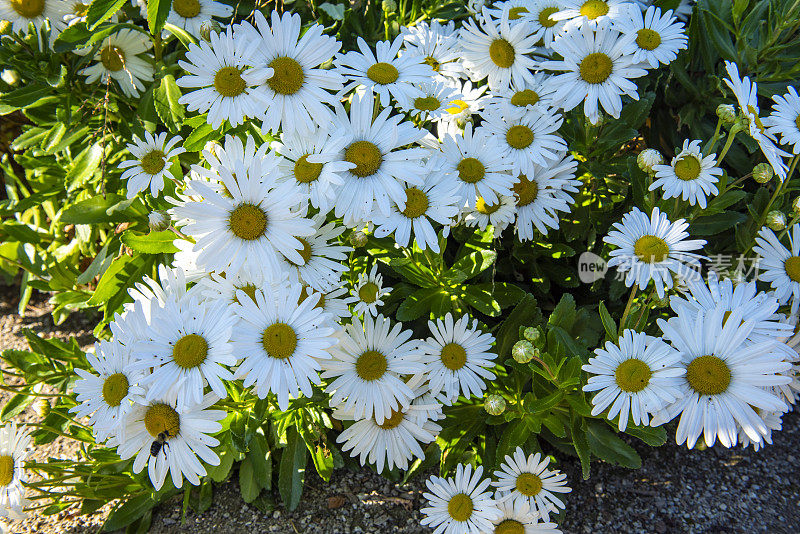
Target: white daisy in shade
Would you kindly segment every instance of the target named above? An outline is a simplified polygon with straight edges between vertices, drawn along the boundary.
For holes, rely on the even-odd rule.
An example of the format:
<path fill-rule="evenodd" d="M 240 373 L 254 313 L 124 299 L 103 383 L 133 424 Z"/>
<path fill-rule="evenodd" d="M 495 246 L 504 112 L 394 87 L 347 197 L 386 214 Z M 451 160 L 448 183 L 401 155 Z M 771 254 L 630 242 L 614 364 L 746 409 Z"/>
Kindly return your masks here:
<path fill-rule="evenodd" d="M 660 339 L 631 329 L 625 329 L 615 344 L 608 340 L 603 348 L 594 349 L 595 356 L 582 369 L 590 374 L 587 384 L 583 387 L 584 391 L 597 392 L 592 399 L 592 415 L 596 416 L 609 408 L 607 418 L 611 421 L 618 417 L 618 429 L 623 432 L 627 427 L 629 419 L 636 425 L 649 425 L 650 414 L 662 409 L 682 396 L 678 386 L 681 381 L 679 377 L 685 374 L 685 369 L 677 365 L 681 358 L 681 354 Z"/>
<path fill-rule="evenodd" d="M 496 109 L 492 112 L 483 113 L 484 121 L 480 129 L 485 129 L 488 135 L 499 140 L 503 158 L 511 165 L 513 174 L 533 172 L 534 165 L 545 167 L 551 162 L 558 161 L 566 152 L 567 146 L 564 140 L 556 133 L 563 121 L 562 116 L 549 112 L 542 113 L 538 110 L 532 110 L 521 113 L 504 113 Z"/>
<path fill-rule="evenodd" d="M 691 15 L 693 11 L 694 5 L 696 4 L 696 0 L 680 0 L 676 8 L 675 9 L 675 13 L 678 19 L 686 22 Z"/>
<path fill-rule="evenodd" d="M 794 145 L 793 150 L 794 154 L 800 154 L 800 97 L 795 87 L 789 86 L 787 94 L 781 95 L 773 95 L 772 97 L 775 103 L 769 116 L 763 119 L 763 124 L 768 127 L 768 131 L 771 135 L 776 136 L 780 133 L 782 145 Z"/>
<path fill-rule="evenodd" d="M 468 226 L 475 226 L 484 231 L 488 226 L 492 226 L 494 238 L 498 238 L 505 229 L 516 220 L 516 207 L 514 197 L 501 195 L 496 203 L 492 204 L 488 204 L 482 197 L 477 199 L 474 208 L 467 207 L 463 215 L 464 219 L 464 223 Z"/>
<path fill-rule="evenodd" d="M 348 269 L 346 262 L 348 253 L 352 251 L 352 247 L 339 244 L 339 237 L 346 229 L 342 226 L 336 226 L 335 222 L 325 223 L 325 214 L 318 214 L 313 217 L 315 234 L 305 237 L 297 237 L 302 246 L 297 250 L 303 261 L 297 262 L 287 259 L 287 269 L 292 280 L 306 284 L 319 291 L 329 291 L 340 284 L 341 275 Z"/>
<path fill-rule="evenodd" d="M 509 24 L 508 13 L 504 13 L 500 19 L 496 20 L 489 16 L 484 8 L 484 15 L 477 25 L 472 19 L 466 21 L 460 31 L 461 54 L 464 65 L 472 81 L 479 81 L 488 77 L 489 88 L 493 90 L 507 89 L 512 82 L 519 84 L 529 83 L 533 81 L 532 71 L 536 66 L 534 61 L 530 56 L 536 49 L 537 38 L 530 35 L 526 24 Z"/>
<path fill-rule="evenodd" d="M 24 468 L 24 464 L 30 452 L 30 447 L 32 442 L 29 429 L 17 427 L 16 423 L 11 422 L 4 425 L 0 430 L 0 517 L 6 517 L 12 520 L 19 520 L 25 517 L 24 507 L 30 502 L 25 498 L 25 489 L 22 484 L 28 481 Z"/>
<path fill-rule="evenodd" d="M 126 415 L 117 452 L 124 461 L 134 456 L 133 473 L 139 473 L 147 464 L 149 477 L 156 491 L 161 489 L 168 473 L 176 489 L 182 487 L 184 477 L 193 485 L 200 485 L 200 477 L 206 476 L 207 472 L 201 461 L 213 466 L 219 465 L 220 459 L 212 449 L 219 445 L 219 440 L 210 435 L 223 429 L 219 421 L 225 418 L 226 411 L 209 409 L 218 399 L 212 392 L 203 397 L 202 403 L 182 406 L 178 405 L 174 396 L 165 397 L 146 404 L 135 404 L 133 409 Z M 151 453 L 151 446 L 159 437 L 164 438 L 163 447 L 155 457 Z"/>
<path fill-rule="evenodd" d="M 539 72 L 534 74 L 532 82 L 523 84 L 512 83 L 508 90 L 490 92 L 485 107 L 488 113 L 521 114 L 534 109 L 543 113 L 556 104 L 553 98 L 556 88 L 550 81 L 553 76 L 545 73 Z"/>
<path fill-rule="evenodd" d="M 700 436 L 704 435 L 706 445 L 710 447 L 718 440 L 725 447 L 736 445 L 739 426 L 754 442 L 766 434 L 768 429 L 762 419 L 753 408 L 769 411 L 784 411 L 788 408 L 783 401 L 765 388 L 790 382 L 788 377 L 777 374 L 789 368 L 790 364 L 783 360 L 783 353 L 775 349 L 779 342 L 775 340 L 756 343 L 745 343 L 755 325 L 755 321 L 743 320 L 741 309 L 729 312 L 722 307 L 711 311 L 680 315 L 667 321 L 659 318 L 658 323 L 665 337 L 682 355 L 681 365 L 687 370 L 680 386 L 682 394 L 678 400 L 654 415 L 650 426 L 659 426 L 680 415 L 675 441 L 692 449 Z"/>
<path fill-rule="evenodd" d="M 330 358 L 327 350 L 336 343 L 334 329 L 326 325 L 327 316 L 317 305 L 319 301 L 315 295 L 301 300 L 302 286 L 283 284 L 263 288 L 255 293 L 255 300 L 248 298 L 240 290 L 238 302 L 232 309 L 238 320 L 234 329 L 233 350 L 244 359 L 237 369 L 235 378 L 243 378 L 245 388 L 255 385 L 254 392 L 260 398 L 265 398 L 270 392 L 276 395 L 280 409 L 287 410 L 290 398 L 297 398 L 301 393 L 307 397 L 313 396 L 313 385 L 319 385 L 320 361 Z"/>
<path fill-rule="evenodd" d="M 450 313 L 446 313 L 444 320 L 429 321 L 428 326 L 432 336 L 420 345 L 424 355 L 422 360 L 425 365 L 425 372 L 429 380 L 431 393 L 437 397 L 442 392 L 444 401 L 451 405 L 461 394 L 468 399 L 474 396 L 481 397 L 486 387 L 486 380 L 494 380 L 496 375 L 489 370 L 494 367 L 496 354 L 489 352 L 495 337 L 479 330 L 477 320 L 470 321 L 470 317 L 466 315 L 455 321 Z"/>
<path fill-rule="evenodd" d="M 424 148 L 399 148 L 419 141 L 427 134 L 399 116 L 390 116 L 393 109 L 387 106 L 373 119 L 374 95 L 369 92 L 353 95 L 349 115 L 345 113 L 343 106 L 338 107 L 332 129 L 342 133 L 346 138 L 346 147 L 340 152 L 338 160 L 354 164 L 353 168 L 343 172 L 344 185 L 338 188 L 335 209 L 336 218 L 343 217 L 346 225 L 352 227 L 359 222 L 371 219 L 375 208 L 385 215 L 389 213 L 392 201 L 403 208 L 405 207 L 405 188 L 409 185 L 422 186 L 424 168 L 421 160 L 429 154 Z"/>
<path fill-rule="evenodd" d="M 758 232 L 753 249 L 759 256 L 758 262 L 759 280 L 770 283 L 775 295 L 780 303 L 785 303 L 792 299 L 792 315 L 796 312 L 800 303 L 800 224 L 795 224 L 787 231 L 789 242 L 789 248 L 783 245 L 779 239 L 771 229 L 764 227 Z"/>
<path fill-rule="evenodd" d="M 440 251 L 438 235 L 432 224 L 434 222 L 447 227 L 453 218 L 460 214 L 459 197 L 454 196 L 451 183 L 442 180 L 440 175 L 428 173 L 423 184 L 418 187 L 412 186 L 405 188 L 406 198 L 405 206 L 402 210 L 394 204 L 389 216 L 376 215 L 371 219 L 375 226 L 374 235 L 379 238 L 393 234 L 397 244 L 407 248 L 412 236 L 418 247 L 424 250 L 429 248 L 436 253 Z"/>
<path fill-rule="evenodd" d="M 629 11 L 640 8 L 629 0 L 561 0 L 563 8 L 553 16 L 556 20 L 567 21 L 565 29 L 569 30 L 576 27 L 585 28 L 592 30 L 600 26 L 626 19 L 630 17 Z"/>
<path fill-rule="evenodd" d="M 402 330 L 402 324 L 398 323 L 392 327 L 389 319 L 380 315 L 374 319 L 366 315 L 363 321 L 357 320 L 347 325 L 337 335 L 339 342 L 330 349 L 332 358 L 322 362 L 323 378 L 330 379 L 326 392 L 331 395 L 330 405 L 352 413 L 354 419 L 374 418 L 377 424 L 383 424 L 394 412 L 406 409 L 415 397 L 413 391 L 402 379 L 402 375 L 421 373 L 424 367 L 420 360 L 421 352 L 416 341 L 410 339 L 413 333 L 409 330 Z"/>
<path fill-rule="evenodd" d="M 670 9 L 662 14 L 661 9 L 654 6 L 649 6 L 644 14 L 640 9 L 632 9 L 628 10 L 629 17 L 616 20 L 614 25 L 624 34 L 636 34 L 635 42 L 636 46 L 633 58 L 634 62 L 644 64 L 653 69 L 658 68 L 660 64 L 667 65 L 676 59 L 678 52 L 688 47 L 688 41 L 683 23 L 678 21 Z"/>
<path fill-rule="evenodd" d="M 292 131 L 309 132 L 317 125 L 326 125 L 332 117 L 330 106 L 338 102 L 335 93 L 343 87 L 343 78 L 337 71 L 319 68 L 322 64 L 331 60 L 342 44 L 333 37 L 323 35 L 324 28 L 318 24 L 311 24 L 301 36 L 302 23 L 299 15 L 287 12 L 281 16 L 276 10 L 272 12 L 270 25 L 264 15 L 256 9 L 255 16 L 255 28 L 246 21 L 236 29 L 236 39 L 257 43 L 255 65 L 271 69 L 273 73 L 262 87 L 262 132 Z"/>
<path fill-rule="evenodd" d="M 167 22 L 185 30 L 190 34 L 196 37 L 200 37 L 202 24 L 212 21 L 213 17 L 222 18 L 229 18 L 233 13 L 233 8 L 223 3 L 212 0 L 172 0 L 170 11 L 168 15 Z"/>
<path fill-rule="evenodd" d="M 499 501 L 515 503 L 521 501 L 529 505 L 543 521 L 548 522 L 550 514 L 565 508 L 565 503 L 555 494 L 571 492 L 571 488 L 566 486 L 566 475 L 557 470 L 546 469 L 551 459 L 538 453 L 530 455 L 526 458 L 522 449 L 518 446 L 513 455 L 505 456 L 504 463 L 494 473 L 496 479 L 493 483 L 501 497 Z"/>
<path fill-rule="evenodd" d="M 501 518 L 495 521 L 493 533 L 498 534 L 561 534 L 561 531 L 557 529 L 557 524 L 553 522 L 539 522 L 535 509 L 532 509 L 528 502 L 520 499 L 513 501 L 509 500 L 505 501 L 501 501 L 501 495 L 499 492 L 495 494 L 495 499 L 498 507 L 502 514 Z"/>
<path fill-rule="evenodd" d="M 447 109 L 448 114 L 443 117 L 445 124 L 445 128 L 439 130 L 439 136 L 441 137 L 448 132 L 452 135 L 456 135 L 474 113 L 475 114 L 482 110 L 488 97 L 484 94 L 487 88 L 485 85 L 478 87 L 473 86 L 472 82 L 468 80 L 462 83 L 457 82 L 453 82 L 455 89 L 463 97 L 452 102 L 452 106 Z"/>
<path fill-rule="evenodd" d="M 343 172 L 356 166 L 354 163 L 340 160 L 339 155 L 345 148 L 347 141 L 345 136 L 326 125 L 304 133 L 281 133 L 280 142 L 274 142 L 271 148 L 284 157 L 277 163 L 282 179 L 293 180 L 313 207 L 319 209 L 321 214 L 326 214 L 333 208 L 336 197 L 336 190 L 344 183 Z"/>
<path fill-rule="evenodd" d="M 696 140 L 692 141 L 684 140 L 682 151 L 678 152 L 669 165 L 653 165 L 652 168 L 655 173 L 655 179 L 648 189 L 652 191 L 660 187 L 664 193 L 662 198 L 666 199 L 679 197 L 693 205 L 698 204 L 701 208 L 705 208 L 707 204 L 707 197 L 717 195 L 719 191 L 716 184 L 723 173 L 722 169 L 716 166 L 716 154 L 703 155 L 700 146 L 702 141 Z"/>
<path fill-rule="evenodd" d="M 756 409 L 755 411 L 764 422 L 767 428 L 766 434 L 762 436 L 760 441 L 754 441 L 740 428 L 738 432 L 738 439 L 744 449 L 752 445 L 754 451 L 758 451 L 767 444 L 772 445 L 772 431 L 781 431 L 782 425 L 782 418 L 784 412 L 773 411 L 769 412 Z"/>
<path fill-rule="evenodd" d="M 382 274 L 377 272 L 377 264 L 374 264 L 369 274 L 365 272 L 360 273 L 356 282 L 351 292 L 351 296 L 345 299 L 345 303 L 354 304 L 354 313 L 359 316 L 363 315 L 374 316 L 378 315 L 377 308 L 383 305 L 383 297 L 387 297 L 393 287 L 383 287 L 383 281 Z"/>
<path fill-rule="evenodd" d="M 454 79 L 460 79 L 463 75 L 463 66 L 460 60 L 460 46 L 454 23 L 450 21 L 447 25 L 442 25 L 437 19 L 430 22 L 424 21 L 409 27 L 401 27 L 401 34 L 404 40 L 403 47 L 401 51 L 401 55 L 417 56 L 421 57 L 424 63 L 430 66 L 438 77 Z"/>
<path fill-rule="evenodd" d="M 673 223 L 658 208 L 654 208 L 650 218 L 634 206 L 632 211 L 623 216 L 622 222 L 613 224 L 614 229 L 604 238 L 604 242 L 620 247 L 610 252 L 611 258 L 608 263 L 609 267 L 617 266 L 618 271 L 627 273 L 625 280 L 626 286 L 630 287 L 636 284 L 643 290 L 652 279 L 659 297 L 663 297 L 665 288 L 670 289 L 673 285 L 673 271 L 680 279 L 687 279 L 694 275 L 692 268 L 699 268 L 702 256 L 691 251 L 701 249 L 705 244 L 706 240 L 687 240 L 689 233 L 685 230 L 690 226 L 685 220 L 681 219 Z"/>
<path fill-rule="evenodd" d="M 434 421 L 444 417 L 440 404 L 433 401 L 425 386 L 419 384 L 424 380 L 421 375 L 414 375 L 407 384 L 413 389 L 415 398 L 409 407 L 395 411 L 379 425 L 374 418 L 358 419 L 337 437 L 337 442 L 342 444 L 342 452 L 350 451 L 352 457 L 358 456 L 362 467 L 366 461 L 375 465 L 378 472 L 382 473 L 385 468 L 390 470 L 396 468 L 406 470 L 415 457 L 424 460 L 425 454 L 421 446 L 433 442 L 441 429 Z M 350 413 L 340 409 L 333 412 L 333 417 L 341 421 L 355 420 Z"/>
<path fill-rule="evenodd" d="M 252 300 L 257 290 L 268 285 L 289 282 L 288 273 L 282 278 L 274 278 L 271 273 L 255 266 L 248 266 L 236 272 L 230 273 L 210 273 L 197 281 L 196 285 L 199 289 L 203 299 L 215 302 L 220 301 L 228 305 L 238 302 L 238 291 L 244 291 Z"/>
<path fill-rule="evenodd" d="M 102 442 L 118 430 L 127 413 L 132 409 L 133 402 L 141 401 L 144 391 L 138 384 L 141 374 L 128 367 L 132 360 L 130 348 L 123 345 L 117 341 L 99 341 L 95 346 L 95 352 L 86 354 L 87 361 L 97 375 L 76 367 L 75 372 L 81 378 L 75 382 L 74 388 L 79 404 L 70 410 L 79 418 L 88 417 L 97 442 Z"/>
<path fill-rule="evenodd" d="M 455 183 L 451 186 L 455 195 L 459 197 L 461 205 L 475 206 L 478 196 L 492 204 L 497 202 L 500 195 L 510 196 L 513 179 L 510 170 L 511 166 L 502 155 L 502 149 L 495 136 L 490 136 L 486 130 L 479 128 L 473 133 L 472 123 L 468 123 L 463 134 L 446 135 L 441 146 L 443 156 L 441 162 L 441 171 Z"/>
<path fill-rule="evenodd" d="M 149 132 L 145 131 L 144 141 L 134 134 L 132 143 L 127 145 L 128 150 L 137 159 L 124 161 L 119 164 L 120 169 L 125 169 L 120 179 L 126 181 L 127 199 L 133 198 L 136 194 L 149 188 L 152 196 L 156 199 L 164 186 L 164 178 L 168 176 L 171 166 L 171 159 L 186 151 L 182 146 L 175 146 L 182 141 L 181 136 L 175 136 L 167 141 L 167 133 L 163 132 L 154 136 Z"/>
<path fill-rule="evenodd" d="M 495 3 L 493 6 L 487 8 L 485 12 L 489 16 L 495 19 L 501 19 L 505 15 L 507 16 L 510 24 L 512 25 L 523 22 L 526 14 L 530 12 L 529 9 L 533 3 L 532 0 L 505 0 L 507 1 Z"/>
<path fill-rule="evenodd" d="M 69 11 L 69 3 L 65 0 L 0 0 L 0 21 L 7 21 L 11 23 L 11 32 L 27 34 L 31 23 L 39 34 L 47 21 L 49 23 L 51 44 L 60 32 L 67 26 L 63 18 Z"/>
<path fill-rule="evenodd" d="M 444 119 L 449 113 L 449 110 L 456 106 L 458 102 L 463 101 L 463 95 L 460 95 L 453 86 L 444 81 L 438 80 L 422 83 L 417 86 L 422 94 L 408 101 L 403 101 L 399 102 L 400 108 L 414 115 L 418 116 L 423 120 L 431 120 L 435 121 Z"/>
<path fill-rule="evenodd" d="M 528 31 L 535 39 L 537 43 L 549 48 L 557 35 L 563 31 L 566 21 L 556 19 L 555 14 L 561 11 L 563 3 L 561 0 L 530 0 L 526 3 L 527 12 L 522 13 L 522 18 L 527 24 Z"/>
<path fill-rule="evenodd" d="M 387 107 L 390 103 L 390 96 L 399 102 L 406 102 L 422 95 L 416 85 L 430 81 L 435 74 L 422 56 L 407 54 L 397 57 L 405 37 L 398 35 L 393 41 L 378 41 L 375 46 L 375 55 L 362 37 L 357 38 L 358 51 L 351 51 L 337 57 L 334 62 L 339 72 L 349 80 L 340 94 L 344 94 L 357 87 L 361 86 L 379 95 L 380 104 Z"/>
<path fill-rule="evenodd" d="M 588 25 L 576 27 L 565 33 L 553 43 L 552 48 L 563 60 L 542 62 L 542 68 L 554 71 L 566 71 L 554 77 L 552 82 L 557 88 L 554 98 L 564 110 L 569 111 L 584 101 L 584 113 L 594 125 L 600 120 L 600 105 L 611 117 L 618 118 L 622 108 L 622 96 L 626 95 L 638 101 L 637 85 L 631 79 L 646 75 L 646 70 L 636 65 L 633 60 L 635 34 L 624 35 L 604 24 L 594 30 Z"/>
<path fill-rule="evenodd" d="M 792 155 L 776 147 L 776 137 L 766 129 L 766 125 L 761 121 L 758 103 L 758 91 L 756 81 L 751 81 L 748 76 L 740 77 L 737 64 L 726 60 L 725 64 L 728 77 L 722 79 L 733 92 L 739 106 L 740 113 L 748 118 L 749 124 L 749 133 L 758 144 L 767 160 L 781 180 L 785 179 L 789 167 L 784 163 L 783 158 Z"/>
<path fill-rule="evenodd" d="M 176 391 L 179 405 L 200 404 L 206 384 L 220 398 L 226 397 L 227 393 L 224 382 L 234 377 L 226 367 L 236 365 L 237 359 L 233 354 L 230 342 L 235 320 L 226 302 L 202 301 L 196 293 L 178 302 L 167 301 L 164 307 L 153 308 L 148 338 L 133 344 L 132 351 L 136 361 L 129 367 L 133 370 L 152 371 L 148 375 L 141 378 L 138 383 L 147 389 L 146 397 L 148 401 L 165 396 L 171 389 Z"/>
<path fill-rule="evenodd" d="M 478 466 L 473 473 L 472 465 L 457 464 L 455 478 L 444 478 L 433 475 L 426 481 L 428 491 L 423 494 L 429 505 L 421 509 L 421 513 L 425 516 L 420 523 L 434 529 L 434 534 L 480 534 L 494 531 L 493 522 L 503 516 L 489 490 L 490 480 L 483 478 L 483 466 Z"/>
<path fill-rule="evenodd" d="M 299 251 L 304 247 L 298 238 L 314 235 L 313 221 L 303 217 L 293 208 L 303 201 L 302 192 L 290 182 L 275 183 L 274 168 L 269 161 L 256 159 L 241 173 L 234 173 L 224 167 L 218 168 L 220 182 L 225 186 L 225 192 L 207 182 L 199 180 L 189 181 L 183 201 L 171 210 L 173 217 L 183 222 L 182 231 L 196 240 L 195 250 L 199 250 L 196 263 L 210 271 L 235 272 L 246 266 L 259 266 L 279 278 L 284 267 L 282 256 L 298 264 L 304 261 Z"/>
<path fill-rule="evenodd" d="M 199 251 L 196 251 L 192 242 L 185 239 L 176 239 L 172 242 L 178 250 L 174 255 L 173 260 L 172 267 L 180 270 L 184 272 L 188 282 L 195 282 L 207 274 L 205 270 L 197 266 L 196 259 Z"/>
<path fill-rule="evenodd" d="M 67 6 L 67 12 L 64 14 L 63 19 L 67 26 L 71 26 L 78 23 L 86 21 L 86 17 L 91 1 L 74 0 L 70 2 L 65 2 Z M 116 13 L 112 16 L 111 20 L 116 23 L 118 18 Z"/>
<path fill-rule="evenodd" d="M 544 167 L 534 166 L 532 175 L 518 174 L 512 188 L 516 209 L 515 231 L 520 241 L 531 241 L 534 237 L 534 227 L 544 236 L 548 233 L 550 228 L 559 229 L 559 212 L 570 212 L 574 200 L 570 193 L 577 193 L 580 181 L 574 178 L 578 163 L 570 154 L 558 163 Z"/>
<path fill-rule="evenodd" d="M 180 67 L 189 73 L 176 80 L 179 87 L 195 89 L 180 97 L 179 102 L 187 106 L 187 110 L 208 113 L 207 122 L 216 130 L 226 119 L 233 126 L 241 125 L 246 117 L 257 117 L 263 112 L 264 90 L 262 86 L 274 73 L 272 68 L 254 67 L 257 48 L 260 44 L 256 39 L 236 39 L 230 26 L 225 33 L 210 32 L 209 42 L 201 41 L 197 44 L 191 44 L 186 54 L 187 61 L 179 60 Z"/>
<path fill-rule="evenodd" d="M 82 69 L 79 73 L 87 77 L 85 83 L 90 84 L 98 82 L 105 83 L 110 79 L 115 80 L 125 95 L 131 97 L 137 97 L 145 88 L 145 82 L 153 81 L 153 64 L 139 56 L 152 47 L 152 43 L 143 32 L 131 29 L 122 29 L 106 38 L 93 57 L 95 63 Z M 87 55 L 93 51 L 94 47 L 85 47 L 76 50 L 76 54 Z"/>
<path fill-rule="evenodd" d="M 324 311 L 323 324 L 338 329 L 343 318 L 351 316 L 346 300 L 342 297 L 347 294 L 346 288 L 340 287 L 325 293 L 313 290 L 312 288 L 305 286 L 301 292 L 300 303 L 307 298 L 313 297 L 318 299 L 314 307 Z"/>

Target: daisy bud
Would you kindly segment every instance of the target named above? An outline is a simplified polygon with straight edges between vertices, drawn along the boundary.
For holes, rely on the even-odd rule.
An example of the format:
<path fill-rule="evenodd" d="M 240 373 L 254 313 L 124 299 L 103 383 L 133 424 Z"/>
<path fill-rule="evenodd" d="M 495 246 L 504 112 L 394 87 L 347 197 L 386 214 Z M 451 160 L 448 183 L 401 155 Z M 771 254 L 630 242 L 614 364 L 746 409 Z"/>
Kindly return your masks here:
<path fill-rule="evenodd" d="M 650 174 L 654 173 L 653 166 L 664 164 L 664 159 L 660 152 L 654 149 L 648 148 L 639 153 L 637 157 L 637 164 L 641 170 Z"/>
<path fill-rule="evenodd" d="M 364 246 L 367 242 L 367 237 L 365 233 L 361 231 L 355 231 L 350 236 L 350 243 L 355 247 L 360 247 Z"/>
<path fill-rule="evenodd" d="M 382 7 L 383 11 L 388 13 L 395 12 L 397 9 L 397 4 L 395 0 L 383 0 L 382 5 Z"/>
<path fill-rule="evenodd" d="M 221 26 L 217 21 L 213 20 L 208 20 L 201 23 L 199 32 L 202 39 L 210 43 L 210 36 L 212 32 L 216 34 L 221 33 Z"/>
<path fill-rule="evenodd" d="M 759 183 L 763 184 L 767 183 L 772 179 L 774 175 L 774 171 L 771 165 L 767 163 L 759 163 L 754 167 L 752 172 L 754 180 Z"/>
<path fill-rule="evenodd" d="M 500 395 L 496 394 L 490 394 L 485 396 L 484 403 L 484 408 L 487 413 L 491 415 L 501 415 L 505 410 L 506 406 L 506 402 L 504 398 Z"/>
<path fill-rule="evenodd" d="M 49 399 L 40 396 L 34 404 L 34 410 L 39 417 L 43 418 L 50 414 L 51 406 Z"/>
<path fill-rule="evenodd" d="M 512 347 L 512 358 L 519 363 L 523 364 L 529 362 L 535 354 L 536 350 L 530 341 L 524 340 L 520 340 Z"/>
<path fill-rule="evenodd" d="M 4 69 L 0 74 L 0 78 L 9 85 L 13 86 L 19 81 L 20 77 L 17 71 L 10 69 Z"/>
<path fill-rule="evenodd" d="M 724 124 L 729 125 L 733 124 L 736 119 L 736 112 L 734 106 L 727 104 L 720 104 L 716 109 L 716 114 L 718 118 L 722 120 Z"/>
<path fill-rule="evenodd" d="M 541 332 L 538 328 L 534 327 L 527 327 L 524 331 L 524 336 L 529 342 L 535 343 L 541 336 Z"/>
<path fill-rule="evenodd" d="M 783 230 L 786 226 L 787 222 L 786 217 L 784 213 L 778 210 L 773 210 L 768 213 L 765 221 L 767 226 L 774 231 Z"/>
<path fill-rule="evenodd" d="M 148 225 L 151 230 L 157 232 L 166 230 L 170 225 L 170 219 L 167 213 L 163 211 L 152 211 L 148 216 Z"/>
<path fill-rule="evenodd" d="M 800 216 L 800 195 L 793 200 L 792 205 L 792 211 L 795 217 L 796 216 Z"/>

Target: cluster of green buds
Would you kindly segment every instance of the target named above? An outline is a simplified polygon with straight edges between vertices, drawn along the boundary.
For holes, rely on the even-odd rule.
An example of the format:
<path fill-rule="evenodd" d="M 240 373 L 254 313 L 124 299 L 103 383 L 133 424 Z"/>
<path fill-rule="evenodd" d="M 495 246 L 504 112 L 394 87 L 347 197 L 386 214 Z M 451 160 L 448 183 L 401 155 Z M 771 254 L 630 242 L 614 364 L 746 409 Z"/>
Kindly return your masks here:
<path fill-rule="evenodd" d="M 519 363 L 525 364 L 536 358 L 540 358 L 540 345 L 544 338 L 542 330 L 538 327 L 526 327 L 523 332 L 523 338 L 512 347 L 512 357 Z"/>

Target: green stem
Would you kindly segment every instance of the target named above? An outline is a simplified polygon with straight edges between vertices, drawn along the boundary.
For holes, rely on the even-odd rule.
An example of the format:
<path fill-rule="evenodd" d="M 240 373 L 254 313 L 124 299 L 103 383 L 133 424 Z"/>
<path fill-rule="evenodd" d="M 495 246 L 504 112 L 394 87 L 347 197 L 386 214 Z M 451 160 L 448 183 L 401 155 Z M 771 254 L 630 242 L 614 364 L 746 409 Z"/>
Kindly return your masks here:
<path fill-rule="evenodd" d="M 733 125 L 728 134 L 726 142 L 724 146 L 717 159 L 717 165 L 720 166 L 725 156 L 731 147 L 736 135 L 740 130 L 741 128 L 738 123 Z"/>
<path fill-rule="evenodd" d="M 625 328 L 626 321 L 629 314 L 638 289 L 638 285 L 634 284 L 632 287 L 623 315 L 620 321 L 619 333 L 620 335 Z"/>
<path fill-rule="evenodd" d="M 702 154 L 706 155 L 712 152 L 716 145 L 719 139 L 722 123 L 722 119 L 718 117 L 718 121 L 713 135 L 704 149 L 703 147 Z"/>

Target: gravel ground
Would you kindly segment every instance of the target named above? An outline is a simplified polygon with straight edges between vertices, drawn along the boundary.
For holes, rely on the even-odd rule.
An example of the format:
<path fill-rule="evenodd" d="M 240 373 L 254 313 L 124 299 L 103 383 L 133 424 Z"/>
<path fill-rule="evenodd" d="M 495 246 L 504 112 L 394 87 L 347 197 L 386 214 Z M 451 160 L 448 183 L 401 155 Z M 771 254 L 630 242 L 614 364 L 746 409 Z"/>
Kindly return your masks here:
<path fill-rule="evenodd" d="M 655 450 L 631 441 L 643 457 L 643 467 L 637 472 L 595 462 L 590 480 L 582 481 L 579 466 L 572 458 L 563 458 L 560 467 L 567 473 L 573 490 L 566 498 L 567 508 L 560 522 L 565 533 L 686 533 L 707 534 L 770 533 L 800 533 L 800 418 L 794 413 L 784 417 L 784 430 L 774 434 L 774 444 L 759 451 L 720 448 L 692 452 L 671 443 Z M 227 534 L 265 532 L 278 534 L 411 533 L 431 532 L 420 525 L 424 480 L 418 477 L 406 486 L 398 486 L 364 469 L 336 471 L 329 485 L 324 483 L 312 472 L 308 473 L 303 499 L 298 509 L 290 514 L 280 507 L 266 514 L 242 502 L 235 476 L 214 488 L 213 506 L 199 517 L 191 511 L 181 525 L 181 497 L 160 506 L 154 514 L 150 533 Z M 35 297 L 24 319 L 16 314 L 16 297 L 14 289 L 0 290 L 0 349 L 27 348 L 20 328 L 30 328 L 45 336 L 76 337 L 84 348 L 92 343 L 92 318 L 75 315 L 62 325 L 53 326 L 45 298 Z M 62 533 L 78 534 L 98 532 L 110 506 L 91 516 L 76 516 L 67 511 L 52 517 L 31 516 L 23 522 L 11 524 L 11 532 Z M 36 451 L 35 457 L 75 458 L 76 445 L 68 440 L 58 440 Z M 23 420 L 38 420 L 34 411 L 30 409 L 23 414 Z M 0 391 L 0 404 L 10 396 Z"/>

